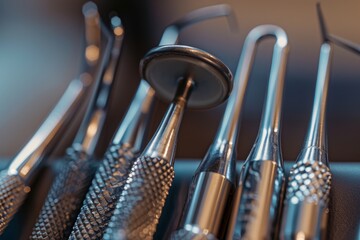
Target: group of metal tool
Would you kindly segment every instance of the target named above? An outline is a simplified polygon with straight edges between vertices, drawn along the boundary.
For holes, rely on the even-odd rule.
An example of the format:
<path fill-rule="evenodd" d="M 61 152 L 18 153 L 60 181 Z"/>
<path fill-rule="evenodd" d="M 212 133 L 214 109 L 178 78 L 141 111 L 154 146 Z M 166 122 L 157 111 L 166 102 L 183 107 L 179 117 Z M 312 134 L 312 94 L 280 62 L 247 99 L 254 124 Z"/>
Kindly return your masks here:
<path fill-rule="evenodd" d="M 151 49 L 140 62 L 141 81 L 133 99 L 101 161 L 94 161 L 94 155 L 108 110 L 109 98 L 115 77 L 125 31 L 120 18 L 114 14 L 110 16 L 110 27 L 104 24 L 94 3 L 88 2 L 83 7 L 86 41 L 83 71 L 70 85 L 51 113 L 27 144 L 15 157 L 8 168 L 0 173 L 0 234 L 3 232 L 30 192 L 31 185 L 41 166 L 61 137 L 82 105 L 86 104 L 87 109 L 73 144 L 67 151 L 66 158 L 49 191 L 29 239 L 153 239 L 174 175 L 175 152 L 177 137 L 186 107 L 203 108 L 213 107 L 227 100 L 226 108 L 215 138 L 197 169 L 190 186 L 180 225 L 170 239 L 319 239 L 325 236 L 331 180 L 327 150 L 325 123 L 326 102 L 333 43 L 359 53 L 359 46 L 327 32 L 319 3 L 317 8 L 323 41 L 321 47 L 313 109 L 304 145 L 286 182 L 280 143 L 280 125 L 282 98 L 289 44 L 286 32 L 277 25 L 261 25 L 254 28 L 248 33 L 234 78 L 227 66 L 214 56 L 198 48 L 178 44 L 179 34 L 184 28 L 201 21 L 218 17 L 227 17 L 230 26 L 234 21 L 234 14 L 228 5 L 216 5 L 194 10 L 165 29 L 158 47 Z M 258 135 L 252 149 L 239 174 L 236 171 L 236 142 L 246 89 L 257 46 L 267 36 L 275 39 L 268 89 Z M 150 120 L 155 96 L 171 103 L 160 125 L 150 141 L 144 146 L 144 140 Z"/>

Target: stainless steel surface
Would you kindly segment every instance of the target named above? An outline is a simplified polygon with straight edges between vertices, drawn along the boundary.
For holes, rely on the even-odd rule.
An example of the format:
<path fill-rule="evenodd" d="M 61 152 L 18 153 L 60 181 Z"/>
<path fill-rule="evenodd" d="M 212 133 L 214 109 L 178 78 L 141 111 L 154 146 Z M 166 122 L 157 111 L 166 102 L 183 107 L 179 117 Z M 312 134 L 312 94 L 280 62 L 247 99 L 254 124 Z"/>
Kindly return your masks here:
<path fill-rule="evenodd" d="M 34 135 L 14 158 L 8 169 L 8 175 L 18 175 L 22 178 L 24 182 L 28 183 L 37 170 L 39 165 L 42 161 L 44 157 L 52 148 L 58 139 L 56 138 L 63 133 L 65 126 L 78 109 L 80 101 L 83 97 L 85 91 L 90 83 L 87 75 L 83 75 L 78 79 L 73 80 L 58 103 Z"/>
<path fill-rule="evenodd" d="M 97 172 L 87 195 L 83 206 L 78 217 L 71 235 L 72 239 L 86 237 L 92 239 L 101 238 L 113 213 L 116 203 L 119 198 L 122 191 L 129 172 L 141 149 L 144 141 L 145 131 L 148 127 L 154 98 L 154 91 L 145 80 L 141 80 L 140 85 L 132 101 L 126 114 L 117 130 L 110 147 L 100 167 Z M 202 11 L 197 10 L 186 15 L 166 28 L 159 44 L 176 44 L 180 30 L 194 23 L 222 15 L 227 16 L 228 10 L 224 9 L 224 5 L 215 6 L 206 8 Z M 171 33 L 169 38 L 169 29 L 177 28 L 177 31 Z M 220 13 L 215 10 L 218 9 Z"/>
<path fill-rule="evenodd" d="M 207 107 L 219 104 L 225 100 L 231 91 L 232 85 L 232 81 L 231 73 L 227 67 L 213 56 L 199 49 L 186 46 L 176 45 L 168 45 L 153 49 L 146 55 L 141 63 L 143 78 L 148 80 L 156 90 L 161 89 L 160 92 L 165 91 L 171 94 L 173 86 L 178 85 L 175 97 L 157 131 L 152 139 L 144 151 L 142 156 L 158 157 L 167 160 L 172 164 L 174 157 L 174 153 L 178 130 L 180 126 L 185 105 L 187 104 L 187 95 L 191 93 L 191 98 L 197 99 L 193 102 L 193 106 L 202 107 Z M 186 74 L 183 80 L 181 74 Z M 167 80 L 171 84 L 164 84 Z M 189 80 L 185 82 L 187 75 Z M 194 89 L 192 84 L 197 85 Z"/>
<path fill-rule="evenodd" d="M 2 234 L 7 226 L 22 204 L 30 190 L 29 186 L 26 186 L 23 180 L 20 176 L 16 175 L 9 175 L 5 169 L 0 172 L 0 202 L 0 234 Z"/>
<path fill-rule="evenodd" d="M 283 161 L 281 157 L 280 146 L 280 120 L 284 79 L 288 49 L 288 42 L 286 33 L 280 27 L 273 25 L 261 25 L 250 31 L 245 41 L 239 65 L 240 82 L 247 81 L 253 61 L 255 53 L 255 49 L 259 41 L 265 37 L 271 36 L 276 38 L 273 55 L 273 61 L 271 66 L 268 90 L 265 105 L 258 135 L 254 145 L 241 171 L 239 185 L 234 200 L 232 216 L 231 216 L 227 238 L 232 239 L 271 239 L 274 235 L 282 197 L 284 178 Z"/>
<path fill-rule="evenodd" d="M 151 240 L 156 230 L 158 222 L 174 177 L 174 169 L 168 161 L 160 158 L 153 158 L 146 156 L 142 156 L 137 159 L 133 165 L 110 222 L 104 236 L 104 239 L 142 239 Z"/>
<path fill-rule="evenodd" d="M 358 183 L 360 180 L 360 163 L 338 163 L 331 161 L 330 165 L 333 175 L 331 194 L 331 199 L 328 232 L 327 239 L 331 240 L 346 239 L 357 239 L 360 214 L 358 210 L 360 202 L 360 186 Z M 154 240 L 170 239 L 170 233 L 176 229 L 178 221 L 181 216 L 182 208 L 186 200 L 186 194 L 201 159 L 183 159 L 177 158 L 175 162 L 174 170 L 176 174 L 172 185 L 155 235 Z M 41 195 L 44 189 L 61 168 L 62 165 L 68 164 L 64 159 L 57 159 L 51 164 L 47 164 L 43 170 L 43 177 L 32 186 L 30 194 L 25 203 L 16 215 L 0 239 L 28 239 L 32 229 L 32 226 L 37 217 L 37 213 L 42 206 Z M 10 159 L 0 159 L 0 169 L 5 169 Z M 293 164 L 289 161 L 284 162 L 287 177 Z M 240 171 L 243 161 L 237 161 L 237 170 Z M 337 56 L 337 50 L 334 55 Z"/>
<path fill-rule="evenodd" d="M 178 88 L 177 92 L 173 101 L 169 107 L 157 131 L 144 150 L 140 156 L 141 157 L 159 158 L 169 162 L 170 165 L 173 165 L 175 155 L 176 147 L 176 141 L 185 109 L 187 104 L 187 101 L 191 95 L 191 94 L 196 83 L 194 78 L 192 76 L 179 80 Z"/>
<path fill-rule="evenodd" d="M 112 25 L 111 34 L 107 28 L 108 27 L 103 26 L 101 31 L 106 39 L 105 40 L 106 44 L 103 52 L 100 47 L 97 51 L 101 54 L 95 59 L 102 57 L 99 69 L 95 76 L 95 86 L 93 90 L 94 91 L 89 103 L 87 111 L 76 136 L 73 144 L 76 148 L 80 148 L 90 156 L 92 156 L 95 150 L 95 148 L 98 142 L 99 136 L 103 127 L 107 111 L 110 93 L 113 85 L 115 72 L 119 58 L 124 35 L 123 27 L 120 19 L 115 15 L 111 20 Z M 102 26 L 98 13 L 92 13 L 98 16 L 97 20 Z M 86 50 L 87 52 L 90 46 L 86 46 Z M 93 9 L 92 11 L 97 11 Z M 86 21 L 86 14 L 85 19 Z"/>
<path fill-rule="evenodd" d="M 97 64 L 100 58 L 101 52 L 101 26 L 100 18 L 96 4 L 90 1 L 83 5 L 82 12 L 84 16 L 85 24 L 85 41 L 86 39 L 85 57 L 86 63 L 91 66 L 93 66 Z"/>
<path fill-rule="evenodd" d="M 115 71 L 119 58 L 123 40 L 124 30 L 119 17 L 111 17 L 112 31 L 111 35 L 103 24 L 107 38 L 107 44 L 102 54 L 101 65 L 99 72 L 96 77 L 97 83 L 94 90 L 92 99 L 88 104 L 89 107 L 72 147 L 67 150 L 67 156 L 68 164 L 64 166 L 54 181 L 32 232 L 31 239 L 63 239 L 68 238 L 81 207 L 87 191 L 93 177 L 95 170 L 94 163 L 91 161 L 98 142 L 99 136 L 103 128 L 105 117 L 107 116 L 109 99 L 114 80 Z M 85 7 L 89 4 L 88 2 Z"/>
<path fill-rule="evenodd" d="M 217 90 L 224 92 L 223 99 L 212 101 L 211 105 L 222 102 L 228 95 L 232 87 L 232 76 L 227 67 L 214 57 L 200 50 L 191 47 L 175 45 L 168 45 L 151 50 L 149 54 L 145 56 L 146 63 L 142 62 L 141 66 L 142 68 L 143 78 L 148 80 L 153 84 L 157 81 L 162 81 L 165 79 L 150 79 L 156 77 L 151 75 L 154 68 L 149 68 L 149 73 L 145 68 L 151 66 L 151 62 L 156 62 L 158 58 L 172 59 L 172 68 L 174 72 L 168 75 L 175 78 L 167 80 L 177 82 L 178 87 L 173 101 L 155 134 L 139 158 L 135 161 L 120 197 L 108 228 L 105 235 L 105 239 L 152 239 L 159 219 L 174 176 L 173 168 L 174 154 L 176 147 L 176 139 L 186 105 L 191 93 L 196 91 L 200 88 L 206 89 L 206 80 L 221 83 L 217 85 L 223 88 Z M 169 66 L 157 63 L 159 67 L 156 71 L 162 68 L 165 70 Z M 210 78 L 204 78 L 204 73 L 199 74 L 200 70 L 209 74 Z M 206 98 L 207 94 L 201 94 L 197 97 Z M 201 106 L 207 106 L 203 102 Z M 178 65 L 183 66 L 178 69 Z"/>
<path fill-rule="evenodd" d="M 42 161 L 51 151 L 56 144 L 60 135 L 64 133 L 65 127 L 77 111 L 79 107 L 79 104 L 83 98 L 84 93 L 90 83 L 86 77 L 82 75 L 83 79 L 79 79 L 73 80 L 58 103 L 38 130 L 34 135 L 12 161 L 8 169 L 2 171 L 0 179 L 2 183 L 0 186 L 1 195 L 0 196 L 0 205 L 2 209 L 0 216 L 0 233 L 1 235 L 23 202 L 28 192 L 30 192 L 30 182 L 34 176 L 39 170 L 39 166 Z"/>
<path fill-rule="evenodd" d="M 143 78 L 147 80 L 152 87 L 156 90 L 156 95 L 167 101 L 172 101 L 177 88 L 179 79 L 182 73 L 187 72 L 197 79 L 197 87 L 187 105 L 193 108 L 209 108 L 217 105 L 227 99 L 232 88 L 232 83 L 229 81 L 231 74 L 230 70 L 219 60 L 208 53 L 197 48 L 181 45 L 166 45 L 151 49 L 140 62 L 141 73 Z"/>
<path fill-rule="evenodd" d="M 173 233 L 172 239 L 198 239 L 193 237 L 200 234 L 205 239 L 223 239 L 226 227 L 228 212 L 230 201 L 235 189 L 234 183 L 230 181 L 223 175 L 209 170 L 208 172 L 197 172 L 193 180 L 188 194 L 189 198 L 185 206 L 183 218 L 180 229 Z M 185 232 L 189 232 L 188 234 L 184 235 Z"/>
<path fill-rule="evenodd" d="M 282 239 L 326 239 L 329 210 L 329 198 L 332 178 L 332 174 L 329 167 L 326 127 L 326 116 L 327 96 L 330 78 L 330 71 L 332 59 L 333 44 L 330 41 L 335 38 L 335 43 L 352 51 L 358 52 L 359 47 L 349 44 L 349 42 L 335 36 L 330 36 L 327 32 L 323 16 L 319 2 L 317 7 L 320 25 L 322 32 L 323 42 L 320 49 L 320 53 L 317 78 L 312 112 L 310 122 L 304 144 L 295 164 L 290 171 L 289 179 L 282 218 L 280 237 Z"/>
<path fill-rule="evenodd" d="M 139 152 L 143 148 L 144 140 L 149 123 L 153 107 L 154 99 L 155 92 L 154 91 L 145 80 L 141 80 L 140 84 L 134 97 L 129 107 L 127 112 L 122 121 L 112 141 L 112 144 L 115 145 L 123 144 L 131 147 L 133 152 Z"/>
<path fill-rule="evenodd" d="M 159 45 L 161 46 L 171 44 L 177 44 L 179 35 L 182 30 L 187 27 L 200 22 L 218 17 L 225 17 L 228 22 L 230 27 L 234 30 L 237 30 L 237 24 L 235 16 L 232 10 L 229 5 L 225 4 L 217 4 L 219 5 L 214 5 L 201 8 L 195 10 L 190 12 L 180 19 L 170 25 L 164 30 L 162 38 Z"/>
<path fill-rule="evenodd" d="M 239 121 L 245 93 L 247 81 L 240 82 L 239 75 L 239 71 L 237 71 L 234 78 L 234 89 L 228 100 L 224 114 L 215 138 L 206 155 L 196 172 L 188 193 L 188 199 L 185 205 L 182 220 L 178 230 L 172 234 L 172 239 L 194 239 L 198 238 L 205 239 L 211 239 L 222 238 L 225 232 L 224 230 L 228 215 L 227 209 L 236 186 L 236 156 L 235 152 Z"/>

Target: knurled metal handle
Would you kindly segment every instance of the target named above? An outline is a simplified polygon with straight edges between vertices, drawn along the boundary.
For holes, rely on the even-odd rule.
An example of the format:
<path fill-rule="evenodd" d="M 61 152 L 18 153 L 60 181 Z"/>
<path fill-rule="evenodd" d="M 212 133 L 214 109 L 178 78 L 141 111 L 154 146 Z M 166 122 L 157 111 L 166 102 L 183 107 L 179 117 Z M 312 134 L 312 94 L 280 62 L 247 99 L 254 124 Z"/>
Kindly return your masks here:
<path fill-rule="evenodd" d="M 0 234 L 2 234 L 17 211 L 22 204 L 26 197 L 28 192 L 30 191 L 30 187 L 26 186 L 24 182 L 19 175 L 8 175 L 7 169 L 0 172 Z"/>
<path fill-rule="evenodd" d="M 326 165 L 321 162 L 315 161 L 298 161 L 292 168 L 290 172 L 289 180 L 288 185 L 286 196 L 286 201 L 288 201 L 295 196 L 299 200 L 303 200 L 308 197 L 317 202 L 322 202 L 325 204 L 327 204 L 329 200 L 329 196 L 331 185 L 331 174 L 330 170 Z"/>
<path fill-rule="evenodd" d="M 324 163 L 317 161 L 300 160 L 291 168 L 289 179 L 283 213 L 280 237 L 282 239 L 291 239 L 299 234 L 303 236 L 307 239 L 317 239 L 324 238 L 323 234 L 326 234 L 326 226 L 329 198 L 331 186 L 331 180 L 332 176 L 329 168 Z"/>
<path fill-rule="evenodd" d="M 122 145 L 113 145 L 109 147 L 109 151 L 105 155 L 104 159 L 96 173 L 85 199 L 75 223 L 70 236 L 69 239 L 101 239 L 115 208 L 117 202 L 119 198 L 129 172 L 133 163 L 136 159 L 136 153 L 132 152 L 134 150 L 127 145 L 120 144 Z"/>
<path fill-rule="evenodd" d="M 211 234 L 197 233 L 192 232 L 185 229 L 180 229 L 172 233 L 171 238 L 171 240 L 218 240 L 215 236 Z"/>
<path fill-rule="evenodd" d="M 67 151 L 67 157 L 65 162 L 55 180 L 51 188 L 32 232 L 30 239 L 44 239 L 55 240 L 68 239 L 77 216 L 79 212 L 95 171 L 95 166 L 90 160 L 88 156 L 84 151 L 73 148 L 69 148 Z"/>
<path fill-rule="evenodd" d="M 152 239 L 156 229 L 163 207 L 174 177 L 174 169 L 168 161 L 158 157 L 155 158 L 144 156 L 137 159 L 132 168 L 123 191 L 116 206 L 115 210 L 103 239 L 137 239 Z"/>

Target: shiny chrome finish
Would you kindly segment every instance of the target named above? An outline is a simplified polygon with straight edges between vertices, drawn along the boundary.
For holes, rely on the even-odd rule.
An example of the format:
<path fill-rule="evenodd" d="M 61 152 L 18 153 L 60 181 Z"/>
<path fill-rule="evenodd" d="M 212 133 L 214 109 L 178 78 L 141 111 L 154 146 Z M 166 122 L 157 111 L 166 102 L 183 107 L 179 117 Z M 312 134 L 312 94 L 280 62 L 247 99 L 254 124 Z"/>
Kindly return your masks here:
<path fill-rule="evenodd" d="M 30 140 L 16 156 L 12 161 L 8 169 L 0 172 L 0 233 L 1 235 L 24 201 L 27 195 L 30 191 L 30 183 L 35 174 L 39 170 L 39 166 L 43 159 L 49 154 L 56 144 L 64 131 L 66 126 L 79 108 L 80 103 L 83 98 L 84 93 L 90 82 L 86 75 L 82 75 L 80 79 L 73 80 L 58 103 L 48 117 Z"/>
<path fill-rule="evenodd" d="M 284 79 L 288 49 L 288 42 L 286 33 L 280 27 L 272 25 L 261 25 L 250 31 L 245 41 L 237 72 L 239 73 L 239 84 L 246 86 L 249 76 L 255 53 L 256 47 L 259 41 L 265 37 L 271 36 L 276 38 L 265 106 L 258 135 L 255 143 L 241 171 L 239 185 L 234 198 L 233 209 L 227 235 L 227 239 L 271 239 L 274 235 L 276 225 L 283 191 L 284 177 L 283 162 L 280 150 L 280 120 Z M 233 126 L 223 130 L 225 136 L 230 132 Z"/>
<path fill-rule="evenodd" d="M 193 84 L 196 84 L 196 89 L 192 94 L 193 101 L 192 102 L 193 106 L 200 107 L 207 107 L 217 105 L 226 99 L 231 91 L 232 87 L 232 76 L 230 71 L 221 61 L 209 54 L 201 50 L 192 47 L 177 45 L 169 45 L 151 49 L 141 62 L 142 73 L 144 78 L 156 89 L 167 98 L 168 92 L 173 92 L 174 86 L 177 86 L 175 97 L 157 131 L 152 139 L 149 143 L 141 156 L 148 156 L 154 158 L 158 157 L 168 161 L 173 165 L 175 146 L 178 132 L 184 109 L 188 101 L 186 96 L 190 94 Z M 180 71 L 186 71 L 184 79 L 179 75 Z M 188 79 L 187 83 L 182 85 L 185 78 Z"/>
<path fill-rule="evenodd" d="M 194 178 L 188 194 L 189 197 L 186 204 L 182 221 L 181 228 L 172 234 L 172 239 L 194 239 L 192 238 L 188 238 L 184 236 L 185 231 L 189 236 L 201 235 L 204 237 L 200 239 L 221 239 L 224 233 L 227 221 L 227 210 L 229 206 L 231 197 L 235 189 L 235 184 L 230 181 L 223 175 L 210 170 L 207 172 L 203 171 L 196 174 Z"/>
<path fill-rule="evenodd" d="M 95 172 L 95 168 L 92 160 L 98 142 L 99 136 L 102 130 L 107 113 L 110 94 L 114 81 L 115 72 L 119 58 L 123 39 L 124 32 L 120 18 L 114 15 L 111 19 L 112 35 L 110 36 L 106 27 L 102 29 L 108 37 L 106 50 L 102 53 L 103 56 L 101 60 L 102 66 L 97 76 L 95 90 L 91 99 L 88 105 L 88 110 L 85 116 L 72 146 L 68 148 L 66 158 L 67 164 L 61 168 L 54 181 L 45 201 L 33 230 L 30 239 L 67 239 L 69 236 L 87 191 Z"/>
<path fill-rule="evenodd" d="M 303 147 L 297 159 L 296 164 L 291 168 L 285 201 L 280 236 L 281 239 L 324 239 L 326 238 L 329 209 L 329 202 L 332 174 L 329 167 L 327 139 L 326 132 L 326 111 L 327 95 L 330 78 L 330 67 L 333 49 L 331 41 L 345 48 L 360 54 L 360 47 L 344 39 L 328 34 L 326 30 L 325 23 L 319 3 L 317 8 L 323 40 L 320 51 L 320 55 L 316 85 L 313 107 L 309 126 Z"/>
<path fill-rule="evenodd" d="M 167 111 L 157 131 L 152 139 L 143 152 L 140 156 L 148 156 L 152 158 L 161 158 L 167 160 L 172 166 L 174 160 L 175 152 L 176 148 L 175 148 L 178 131 L 179 131 L 185 108 L 186 108 L 187 101 L 190 95 L 194 85 L 194 83 L 191 77 L 185 78 L 187 79 L 180 80 L 178 89 L 174 99 Z"/>
<path fill-rule="evenodd" d="M 170 84 L 166 86 L 171 92 L 173 83 L 178 86 L 175 97 L 155 134 L 141 155 L 137 158 L 132 167 L 105 235 L 103 239 L 152 239 L 166 199 L 174 177 L 173 167 L 177 136 L 187 101 L 191 97 L 196 97 L 200 106 L 206 107 L 206 104 L 211 105 L 218 104 L 225 100 L 232 86 L 232 78 L 230 70 L 222 63 L 214 57 L 198 49 L 192 47 L 175 45 L 168 45 L 153 49 L 145 56 L 141 63 L 143 78 L 148 80 L 153 86 L 157 86 L 155 82 L 165 82 L 161 77 L 167 78 Z M 221 99 L 203 93 L 209 85 L 218 86 L 219 92 L 223 93 Z M 160 64 L 167 61 L 171 62 L 172 66 Z M 156 75 L 162 70 L 167 73 L 161 76 Z"/>
<path fill-rule="evenodd" d="M 236 140 L 238 132 L 238 125 L 247 83 L 247 81 L 239 82 L 239 68 L 234 78 L 235 82 L 233 93 L 229 97 L 225 112 L 215 139 L 204 159 L 197 170 L 189 190 L 187 201 L 185 205 L 181 224 L 179 229 L 172 234 L 172 239 L 191 239 L 196 235 L 207 239 L 222 238 L 225 232 L 223 229 L 226 228 L 226 222 L 229 215 L 227 209 L 236 186 L 236 158 L 235 154 Z"/>
<path fill-rule="evenodd" d="M 15 157 L 12 161 L 8 169 L 8 175 L 19 175 L 27 184 L 31 181 L 32 177 L 37 170 L 39 165 L 44 157 L 54 146 L 57 142 L 58 138 L 65 131 L 64 127 L 76 112 L 78 109 L 80 101 L 83 96 L 85 91 L 90 84 L 86 75 L 82 75 L 80 79 L 73 80 L 58 103 L 53 110 L 34 135 L 29 141 Z"/>
<path fill-rule="evenodd" d="M 114 145 L 124 144 L 130 146 L 134 149 L 134 152 L 137 152 L 141 150 L 143 146 L 144 138 L 147 128 L 148 128 L 149 120 L 153 106 L 155 92 L 149 85 L 146 81 L 142 80 L 125 116 L 122 121 L 111 143 Z"/>
<path fill-rule="evenodd" d="M 132 146 L 136 145 L 135 149 L 140 150 L 144 134 L 141 133 L 146 129 L 147 121 L 144 120 L 149 117 L 150 106 L 152 105 L 154 95 L 154 91 L 145 80 L 142 79 L 138 89 L 126 115 L 125 116 L 113 140 L 114 144 L 119 144 L 121 142 L 126 143 Z M 199 22 L 219 17 L 226 17 L 230 26 L 236 26 L 235 16 L 229 6 L 225 4 L 219 4 L 198 9 L 189 13 L 182 18 L 169 25 L 164 31 L 160 41 L 159 46 L 170 45 L 177 44 L 180 32 L 185 28 Z M 142 111 L 138 111 L 138 109 L 142 109 Z"/>
<path fill-rule="evenodd" d="M 88 109 L 75 140 L 73 145 L 77 148 L 85 152 L 88 156 L 92 156 L 95 150 L 106 116 L 110 93 L 113 85 L 115 72 L 119 58 L 124 35 L 123 27 L 120 18 L 116 16 L 111 17 L 112 29 L 112 33 L 111 35 L 105 27 L 103 31 L 108 39 L 108 43 L 104 52 L 104 65 L 100 72 L 98 77 L 100 78 L 97 82 L 96 88 L 94 90 L 94 94 L 89 104 Z"/>
<path fill-rule="evenodd" d="M 217 5 L 209 6 L 197 9 L 189 13 L 182 18 L 173 23 L 166 28 L 163 33 L 159 46 L 167 45 L 171 44 L 175 44 L 178 42 L 178 38 L 181 31 L 185 28 L 194 24 L 207 20 L 219 17 L 226 17 L 230 27 L 234 30 L 238 28 L 236 19 L 234 14 L 232 10 L 229 5 L 225 4 L 221 4 Z"/>
<path fill-rule="evenodd" d="M 95 3 L 90 1 L 84 4 L 82 11 L 84 16 L 85 22 L 85 41 L 86 39 L 85 57 L 86 63 L 91 66 L 95 66 L 100 58 L 101 52 L 100 54 L 101 44 L 101 26 L 100 28 L 101 23 L 100 18 L 97 7 Z"/>
<path fill-rule="evenodd" d="M 96 174 L 85 200 L 82 208 L 73 229 L 70 239 L 77 239 L 82 238 L 97 239 L 102 238 L 105 230 L 108 225 L 117 225 L 117 219 L 109 221 L 114 211 L 117 202 L 123 189 L 131 169 L 140 150 L 142 150 L 148 125 L 154 98 L 154 91 L 145 80 L 141 80 L 140 85 L 117 131 L 101 165 Z M 167 27 L 162 37 L 159 45 L 176 44 L 178 40 L 178 36 L 181 30 L 186 27 L 201 21 L 217 17 L 225 16 L 228 18 L 231 14 L 229 7 L 225 5 L 217 5 L 193 11 Z"/>

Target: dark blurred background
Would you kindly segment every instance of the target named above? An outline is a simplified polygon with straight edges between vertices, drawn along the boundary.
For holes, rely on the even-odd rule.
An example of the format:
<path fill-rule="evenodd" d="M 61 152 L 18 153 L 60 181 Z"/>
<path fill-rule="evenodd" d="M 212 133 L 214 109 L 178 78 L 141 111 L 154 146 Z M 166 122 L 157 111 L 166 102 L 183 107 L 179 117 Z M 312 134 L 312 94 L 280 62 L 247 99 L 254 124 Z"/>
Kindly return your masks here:
<path fill-rule="evenodd" d="M 232 6 L 237 15 L 238 24 L 240 29 L 238 33 L 230 32 L 225 19 L 217 19 L 205 22 L 185 30 L 181 36 L 181 43 L 201 48 L 219 57 L 234 71 L 237 65 L 244 38 L 253 27 L 260 24 L 277 24 L 286 30 L 291 47 L 287 69 L 282 116 L 282 146 L 284 160 L 295 160 L 304 138 L 312 105 L 317 70 L 319 49 L 321 41 L 315 7 L 316 1 L 257 1 L 251 0 L 225 1 L 205 0 L 193 1 L 189 0 L 115 1 L 97 1 L 102 15 L 106 17 L 111 10 L 116 10 L 122 18 L 126 32 L 125 41 L 111 102 L 110 113 L 102 139 L 99 154 L 104 151 L 129 104 L 139 82 L 138 64 L 142 56 L 152 47 L 157 45 L 163 30 L 168 24 L 192 10 L 212 4 L 226 3 Z M 55 1 L 34 0 L 26 1 L 15 0 L 13 1 L 0 1 L 0 136 L 0 157 L 7 158 L 14 156 L 36 130 L 58 100 L 68 84 L 80 71 L 84 29 L 81 8 L 84 1 L 59 0 Z M 360 80 L 360 57 L 335 46 L 328 100 L 328 125 L 329 155 L 331 161 L 358 161 L 360 154 L 359 142 L 360 130 Z M 266 40 L 260 45 L 248 88 L 238 143 L 238 159 L 245 159 L 256 137 L 268 80 L 273 40 Z M 211 110 L 188 110 L 185 115 L 178 144 L 177 158 L 202 158 L 213 138 L 224 109 L 224 104 Z M 360 43 L 359 20 L 360 1 L 323 1 L 322 5 L 329 32 L 339 35 L 352 41 Z M 168 104 L 158 102 L 150 133 L 154 132 L 162 117 Z M 71 141 L 71 133 L 55 153 L 60 156 L 65 148 Z M 79 121 L 74 121 L 73 133 Z"/>

